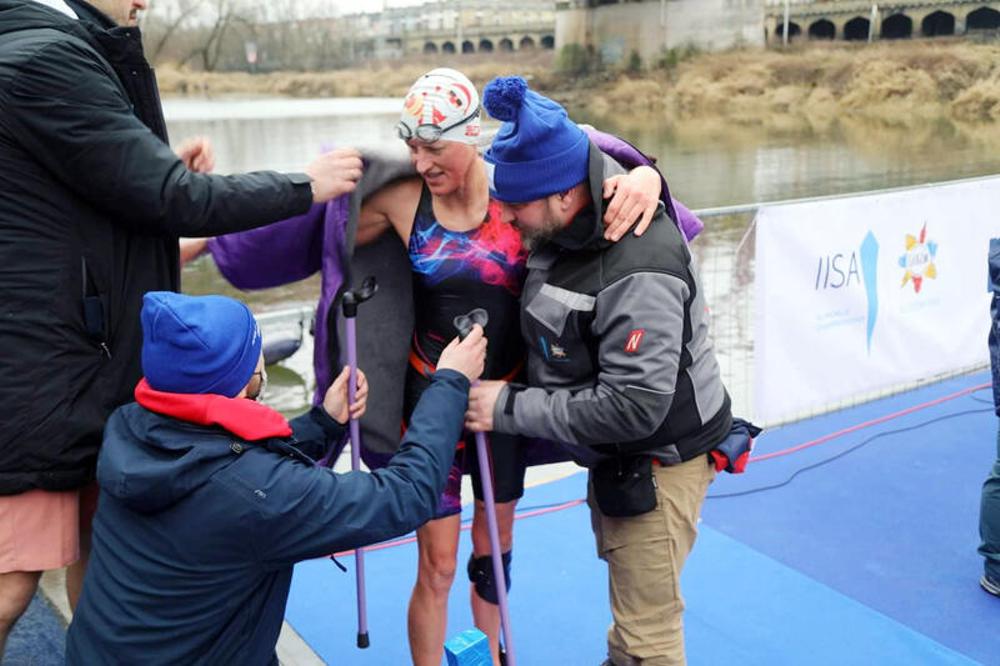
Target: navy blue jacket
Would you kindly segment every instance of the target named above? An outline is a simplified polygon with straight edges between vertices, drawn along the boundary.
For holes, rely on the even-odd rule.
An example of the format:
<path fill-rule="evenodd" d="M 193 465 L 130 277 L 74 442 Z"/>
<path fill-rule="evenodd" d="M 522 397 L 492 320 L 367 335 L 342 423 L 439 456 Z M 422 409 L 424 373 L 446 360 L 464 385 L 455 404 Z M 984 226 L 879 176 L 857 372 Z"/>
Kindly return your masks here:
<path fill-rule="evenodd" d="M 341 436 L 344 429 L 318 408 L 292 422 L 293 438 L 246 442 L 219 428 L 198 426 L 148 411 L 135 402 L 117 409 L 110 418 L 98 462 L 99 506 L 94 523 L 92 552 L 82 597 L 67 636 L 67 664 L 273 664 L 294 563 L 398 536 L 419 526 L 433 516 L 460 438 L 469 387 L 468 379 L 453 370 L 439 371 L 421 398 L 401 447 L 388 466 L 377 471 L 340 474 L 315 466 L 309 456 L 319 456 L 328 439 Z"/>
<path fill-rule="evenodd" d="M 989 337 L 989 344 L 992 372 L 992 381 L 996 414 L 1000 417 L 1000 238 L 991 239 L 989 251 L 989 280 L 993 295 L 991 309 L 991 329 Z"/>

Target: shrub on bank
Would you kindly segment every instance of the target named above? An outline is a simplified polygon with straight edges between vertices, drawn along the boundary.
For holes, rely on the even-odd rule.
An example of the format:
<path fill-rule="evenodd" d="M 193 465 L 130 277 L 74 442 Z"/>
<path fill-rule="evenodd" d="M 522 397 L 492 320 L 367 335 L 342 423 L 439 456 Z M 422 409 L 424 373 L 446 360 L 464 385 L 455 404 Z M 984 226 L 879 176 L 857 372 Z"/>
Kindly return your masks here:
<path fill-rule="evenodd" d="M 632 52 L 619 70 L 601 69 L 597 54 L 578 44 L 567 44 L 556 53 L 456 56 L 416 56 L 406 61 L 383 62 L 342 70 L 308 73 L 278 72 L 251 76 L 245 73 L 204 73 L 160 67 L 160 85 L 165 94 L 198 95 L 242 94 L 305 97 L 342 96 L 402 96 L 415 78 L 434 66 L 452 66 L 463 70 L 479 87 L 497 75 L 521 74 L 530 79 L 534 88 L 593 111 L 666 113 L 679 117 L 712 116 L 757 123 L 764 116 L 779 114 L 824 117 L 844 113 L 900 120 L 907 117 L 946 114 L 966 122 L 1000 120 L 1000 46 L 952 40 L 917 40 L 869 45 L 826 44 L 782 50 L 735 50 L 719 53 L 700 53 L 692 47 L 665 50 L 644 69 L 640 54 Z"/>

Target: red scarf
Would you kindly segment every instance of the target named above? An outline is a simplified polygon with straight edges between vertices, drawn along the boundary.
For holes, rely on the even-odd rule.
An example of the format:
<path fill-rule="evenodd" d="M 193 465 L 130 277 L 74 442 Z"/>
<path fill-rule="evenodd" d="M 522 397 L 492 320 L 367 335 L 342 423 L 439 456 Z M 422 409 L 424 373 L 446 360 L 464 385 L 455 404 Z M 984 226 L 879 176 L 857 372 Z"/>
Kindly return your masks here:
<path fill-rule="evenodd" d="M 293 432 L 286 419 L 278 412 L 260 403 L 244 398 L 231 398 L 216 394 L 188 394 L 161 392 L 153 389 L 144 377 L 136 387 L 134 394 L 136 401 L 143 407 L 156 413 L 199 425 L 217 425 L 247 441 L 253 441 L 276 437 L 289 437 Z"/>

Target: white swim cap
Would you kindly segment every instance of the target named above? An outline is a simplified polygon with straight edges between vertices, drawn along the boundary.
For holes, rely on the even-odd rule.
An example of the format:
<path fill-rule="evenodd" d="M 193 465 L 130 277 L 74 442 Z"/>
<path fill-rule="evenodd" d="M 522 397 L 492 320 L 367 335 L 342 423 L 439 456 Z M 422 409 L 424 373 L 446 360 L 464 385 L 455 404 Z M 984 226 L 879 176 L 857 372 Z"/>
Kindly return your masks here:
<path fill-rule="evenodd" d="M 403 110 L 397 128 L 398 135 L 405 140 L 416 138 L 429 143 L 439 140 L 455 141 L 470 144 L 479 144 L 481 131 L 479 95 L 475 87 L 465 75 L 451 68 L 437 68 L 423 75 L 412 85 L 405 98 Z"/>

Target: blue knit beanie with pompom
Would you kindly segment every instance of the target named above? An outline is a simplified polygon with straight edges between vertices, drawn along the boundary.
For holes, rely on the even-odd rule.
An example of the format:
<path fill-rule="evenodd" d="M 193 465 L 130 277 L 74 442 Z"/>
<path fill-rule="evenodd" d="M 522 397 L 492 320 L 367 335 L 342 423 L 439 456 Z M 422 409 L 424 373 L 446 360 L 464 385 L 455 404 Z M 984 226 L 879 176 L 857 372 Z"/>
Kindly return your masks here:
<path fill-rule="evenodd" d="M 588 171 L 589 141 L 587 136 L 568 116 L 564 108 L 557 103 L 529 89 L 522 77 L 497 77 L 484 88 L 483 104 L 490 116 L 504 122 L 484 156 L 489 177 L 491 197 L 509 203 L 529 202 L 568 190 L 587 179 Z"/>

